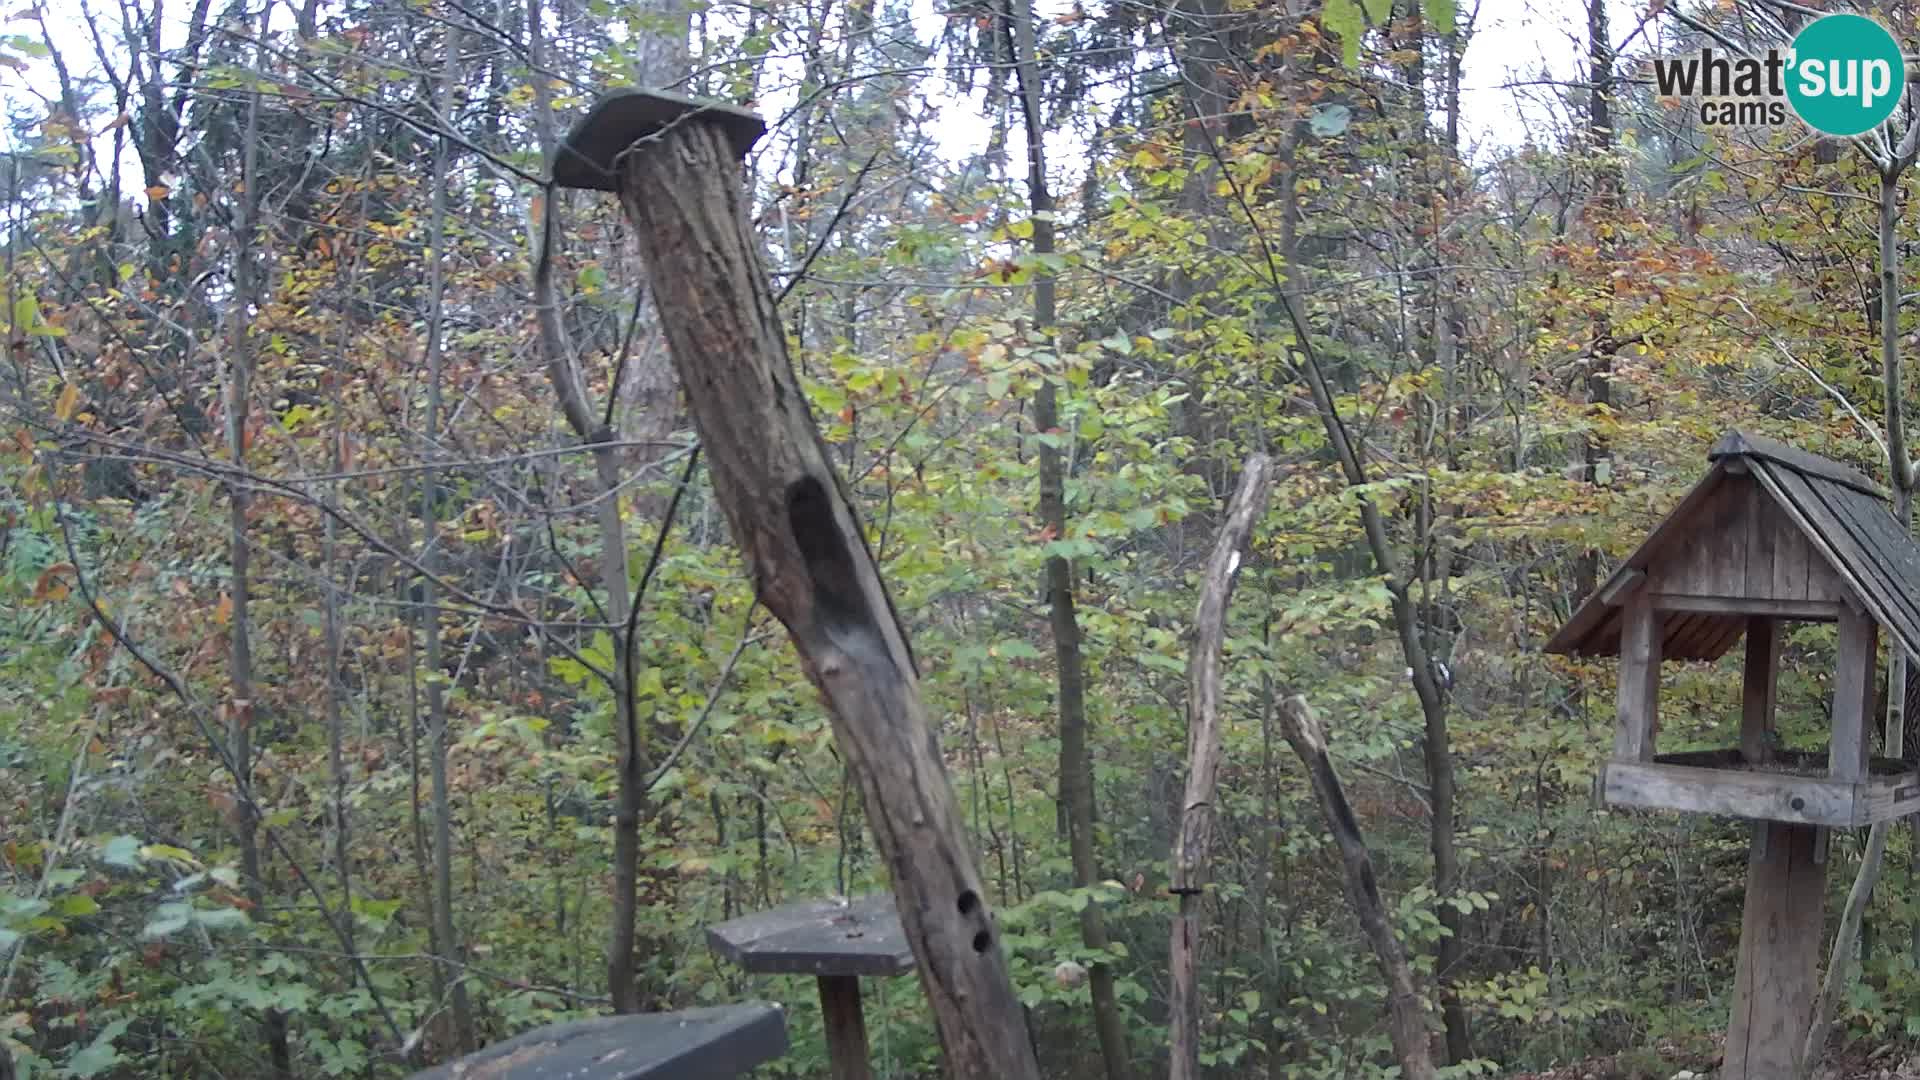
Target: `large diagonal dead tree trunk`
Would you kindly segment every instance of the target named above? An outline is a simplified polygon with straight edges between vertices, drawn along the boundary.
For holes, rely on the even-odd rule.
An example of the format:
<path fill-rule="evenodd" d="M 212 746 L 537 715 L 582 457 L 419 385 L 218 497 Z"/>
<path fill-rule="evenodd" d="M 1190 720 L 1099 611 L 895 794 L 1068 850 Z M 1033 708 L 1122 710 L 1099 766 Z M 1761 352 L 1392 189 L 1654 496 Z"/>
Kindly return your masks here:
<path fill-rule="evenodd" d="M 836 737 L 859 781 L 877 846 L 890 870 L 898 912 L 914 954 L 951 1074 L 964 1080 L 1030 1080 L 1039 1071 L 953 789 L 919 696 L 916 664 L 854 508 L 830 459 L 793 370 L 737 178 L 737 149 L 724 126 L 695 112 L 634 145 L 620 160 L 620 190 L 653 280 L 670 352 L 708 459 L 715 492 L 750 569 L 758 599 L 785 625 L 830 712 Z"/>

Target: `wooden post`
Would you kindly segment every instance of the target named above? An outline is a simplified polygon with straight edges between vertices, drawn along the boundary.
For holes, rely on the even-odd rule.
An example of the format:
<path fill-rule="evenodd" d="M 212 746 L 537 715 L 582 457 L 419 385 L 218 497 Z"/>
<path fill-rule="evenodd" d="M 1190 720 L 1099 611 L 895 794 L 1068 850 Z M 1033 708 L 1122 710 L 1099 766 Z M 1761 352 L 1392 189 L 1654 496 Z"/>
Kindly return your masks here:
<path fill-rule="evenodd" d="M 1223 735 L 1218 716 L 1223 687 L 1221 664 L 1228 607 L 1252 530 L 1266 504 L 1272 463 L 1265 454 L 1250 455 L 1206 565 L 1196 610 L 1188 671 L 1188 775 L 1183 796 L 1179 833 L 1173 847 L 1169 890 L 1179 898 L 1171 926 L 1168 971 L 1170 1080 L 1195 1080 L 1199 1077 L 1200 1019 L 1204 1009 L 1198 967 L 1199 946 L 1204 927 L 1203 892 L 1207 881 Z"/>
<path fill-rule="evenodd" d="M 1782 635 L 1775 619 L 1755 616 L 1748 619 L 1745 640 L 1741 748 L 1744 761 L 1758 763 L 1770 759 L 1769 733 L 1774 729 L 1778 661 Z"/>
<path fill-rule="evenodd" d="M 1815 997 L 1823 923 L 1825 865 L 1814 861 L 1817 827 L 1775 822 L 1760 823 L 1768 835 L 1755 837 L 1750 859 L 1731 1020 L 1721 1080 L 1777 1080 L 1796 1075 Z"/>
<path fill-rule="evenodd" d="M 1617 722 L 1613 758 L 1621 760 L 1646 762 L 1653 758 L 1656 735 L 1661 666 L 1661 628 L 1648 591 L 1643 588 L 1632 593 L 1626 600 L 1623 610 L 1617 696 Z"/>
<path fill-rule="evenodd" d="M 823 1026 L 828 1049 L 832 1080 L 871 1080 L 872 1075 L 858 976 L 833 975 L 817 977 L 817 985 L 823 1012 Z"/>
<path fill-rule="evenodd" d="M 1877 654 L 1877 622 L 1848 603 L 1839 616 L 1831 739 L 1829 749 L 1829 775 L 1834 778 L 1858 781 L 1867 777 L 1869 760 L 1869 718 L 1873 708 Z"/>
<path fill-rule="evenodd" d="M 1033 1080 L 1039 1068 L 948 774 L 921 703 L 914 657 L 870 552 L 860 519 L 831 463 L 787 354 L 785 333 L 761 262 L 738 177 L 742 132 L 754 135 L 759 120 L 729 107 L 643 92 L 610 99 L 568 143 L 599 146 L 614 132 L 624 149 L 610 158 L 621 199 L 648 268 L 662 327 L 721 503 L 754 582 L 758 600 L 786 626 L 807 673 L 825 698 L 838 745 L 855 771 L 877 847 L 890 871 L 898 914 L 918 967 L 950 1073 L 961 1080 Z"/>

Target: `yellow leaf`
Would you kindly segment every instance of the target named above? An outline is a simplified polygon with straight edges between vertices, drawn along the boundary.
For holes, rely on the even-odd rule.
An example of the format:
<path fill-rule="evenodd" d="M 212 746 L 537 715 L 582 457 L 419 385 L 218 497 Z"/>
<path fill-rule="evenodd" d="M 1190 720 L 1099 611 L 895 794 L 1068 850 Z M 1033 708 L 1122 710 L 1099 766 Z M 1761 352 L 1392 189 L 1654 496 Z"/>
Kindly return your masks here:
<path fill-rule="evenodd" d="M 77 408 L 79 397 L 78 387 L 74 384 L 68 383 L 64 387 L 56 403 L 55 410 L 56 418 L 64 423 L 72 418 Z"/>

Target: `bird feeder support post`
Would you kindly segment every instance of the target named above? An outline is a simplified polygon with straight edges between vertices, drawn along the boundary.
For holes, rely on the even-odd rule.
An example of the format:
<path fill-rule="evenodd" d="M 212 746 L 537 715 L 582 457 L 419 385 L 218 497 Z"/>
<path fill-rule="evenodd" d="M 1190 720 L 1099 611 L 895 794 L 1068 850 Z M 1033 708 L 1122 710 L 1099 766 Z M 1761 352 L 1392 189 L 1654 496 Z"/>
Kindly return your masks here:
<path fill-rule="evenodd" d="M 823 975 L 816 978 L 823 1014 L 823 1025 L 828 1048 L 832 1080 L 871 1080 L 872 1075 L 858 975 Z"/>

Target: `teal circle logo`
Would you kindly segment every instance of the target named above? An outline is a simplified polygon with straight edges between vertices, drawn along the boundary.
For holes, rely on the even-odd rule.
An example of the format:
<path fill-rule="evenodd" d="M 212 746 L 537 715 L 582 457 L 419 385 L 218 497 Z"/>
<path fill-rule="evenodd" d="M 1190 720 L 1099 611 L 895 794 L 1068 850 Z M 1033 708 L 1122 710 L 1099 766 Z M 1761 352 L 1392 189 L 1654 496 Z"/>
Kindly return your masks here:
<path fill-rule="evenodd" d="M 1861 15 L 1835 14 L 1821 17 L 1805 26 L 1794 39 L 1788 59 L 1787 97 L 1794 111 L 1808 126 L 1828 135 L 1847 137 L 1862 134 L 1888 120 L 1906 87 L 1905 63 L 1898 42 L 1882 24 Z"/>

